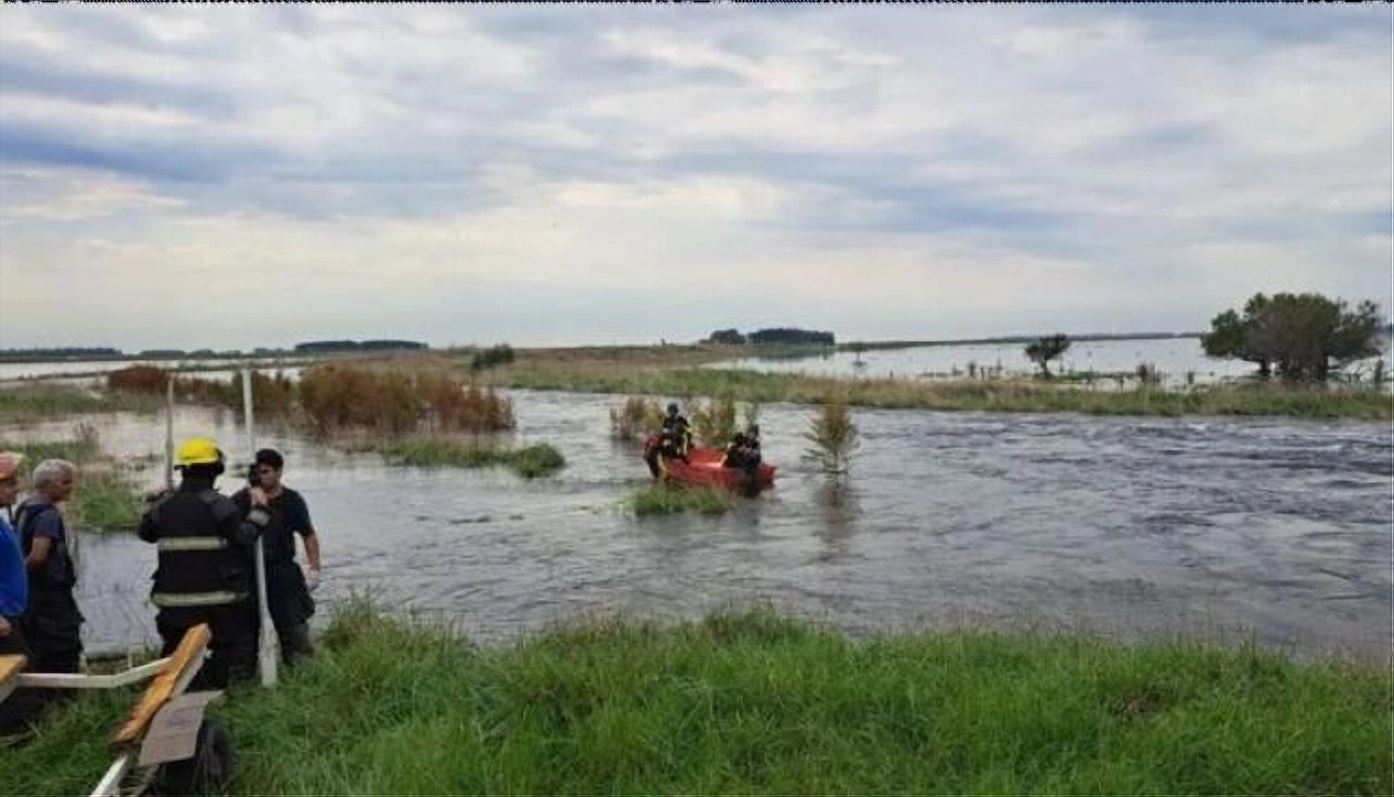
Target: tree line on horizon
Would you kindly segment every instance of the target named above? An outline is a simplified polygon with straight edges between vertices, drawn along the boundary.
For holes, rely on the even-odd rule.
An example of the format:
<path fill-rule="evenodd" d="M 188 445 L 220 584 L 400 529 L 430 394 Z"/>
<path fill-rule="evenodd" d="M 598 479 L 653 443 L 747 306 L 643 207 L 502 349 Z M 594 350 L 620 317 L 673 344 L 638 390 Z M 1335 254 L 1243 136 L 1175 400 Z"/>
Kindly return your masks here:
<path fill-rule="evenodd" d="M 835 335 L 831 332 L 806 330 L 798 328 L 767 328 L 744 334 L 734 328 L 714 331 L 707 340 L 712 343 L 731 345 L 805 344 L 835 346 Z"/>

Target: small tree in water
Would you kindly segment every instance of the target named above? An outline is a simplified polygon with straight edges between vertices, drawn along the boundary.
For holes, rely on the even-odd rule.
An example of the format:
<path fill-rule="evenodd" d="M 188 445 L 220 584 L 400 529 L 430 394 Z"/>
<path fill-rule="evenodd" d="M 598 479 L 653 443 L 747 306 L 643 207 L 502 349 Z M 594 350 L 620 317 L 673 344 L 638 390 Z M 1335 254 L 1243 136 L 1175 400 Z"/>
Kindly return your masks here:
<path fill-rule="evenodd" d="M 845 400 L 837 399 L 824 403 L 803 437 L 812 444 L 805 452 L 804 459 L 813 463 L 827 475 L 835 477 L 847 473 L 851 456 L 860 445 L 858 431 Z"/>
<path fill-rule="evenodd" d="M 1049 336 L 1044 336 L 1026 346 L 1024 351 L 1027 357 L 1041 367 L 1043 377 L 1047 379 L 1051 378 L 1049 367 L 1049 362 L 1062 356 L 1070 347 L 1070 341 L 1065 334 L 1056 334 Z"/>

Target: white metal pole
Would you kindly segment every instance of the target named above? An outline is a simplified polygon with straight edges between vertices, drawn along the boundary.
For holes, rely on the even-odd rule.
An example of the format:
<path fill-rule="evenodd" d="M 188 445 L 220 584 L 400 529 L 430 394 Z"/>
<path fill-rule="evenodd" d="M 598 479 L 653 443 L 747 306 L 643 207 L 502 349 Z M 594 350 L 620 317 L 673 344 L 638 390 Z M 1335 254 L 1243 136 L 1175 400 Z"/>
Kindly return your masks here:
<path fill-rule="evenodd" d="M 174 451 L 173 428 L 174 394 L 174 375 L 171 371 L 167 383 L 166 400 L 165 460 L 164 465 L 164 481 L 167 489 L 173 490 L 173 463 Z"/>
<path fill-rule="evenodd" d="M 255 563 L 260 630 L 258 649 L 258 666 L 261 682 L 264 687 L 276 686 L 279 655 L 279 642 L 269 610 L 263 542 L 259 536 L 255 544 Z M 251 370 L 243 367 L 241 374 L 242 378 L 245 423 L 248 449 L 254 462 L 256 447 L 255 441 Z"/>

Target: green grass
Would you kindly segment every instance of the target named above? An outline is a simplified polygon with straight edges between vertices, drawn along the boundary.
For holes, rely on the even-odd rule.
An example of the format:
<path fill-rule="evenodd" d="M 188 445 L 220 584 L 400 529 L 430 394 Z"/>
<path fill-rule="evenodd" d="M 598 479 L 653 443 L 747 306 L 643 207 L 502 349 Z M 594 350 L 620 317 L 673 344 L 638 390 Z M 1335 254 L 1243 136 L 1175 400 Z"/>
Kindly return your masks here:
<path fill-rule="evenodd" d="M 78 481 L 69 505 L 69 515 L 76 528 L 87 531 L 103 532 L 118 531 L 134 531 L 138 526 L 140 518 L 146 507 L 135 482 L 118 467 L 111 466 L 104 470 L 93 469 L 79 472 Z"/>
<path fill-rule="evenodd" d="M 96 431 L 91 426 L 79 425 L 72 439 L 18 443 L 0 442 L 0 450 L 17 451 L 25 456 L 21 466 L 26 474 L 32 473 L 33 468 L 45 459 L 65 459 L 77 466 L 76 486 L 66 506 L 65 514 L 70 524 L 78 530 L 98 532 L 134 530 L 145 507 L 138 486 L 129 474 L 128 468 L 103 452 Z"/>
<path fill-rule="evenodd" d="M 678 485 L 658 481 L 627 498 L 627 506 L 636 516 L 667 515 L 688 512 L 711 515 L 724 513 L 732 507 L 734 498 L 729 491 L 711 487 Z"/>
<path fill-rule="evenodd" d="M 115 412 L 120 411 L 153 412 L 163 405 L 158 397 L 111 393 L 94 393 L 73 386 L 45 384 L 28 384 L 12 387 L 0 387 L 0 423 L 30 423 L 74 414 Z"/>
<path fill-rule="evenodd" d="M 277 689 L 238 688 L 212 710 L 230 723 L 240 765 L 234 794 L 516 793 L 537 794 L 1047 793 L 1066 794 L 1390 794 L 1390 673 L 1332 662 L 1298 664 L 1253 649 L 1227 650 L 1169 641 L 1127 646 L 1092 638 L 962 631 L 880 636 L 861 641 L 766 613 L 727 613 L 680 626 L 595 622 L 562 627 L 512 646 L 478 650 L 440 631 L 394 623 L 358 606 L 338 615 L 316 658 L 284 674 Z M 16 794 L 86 793 L 108 764 L 103 740 L 135 692 L 84 696 L 47 719 L 38 737 L 21 749 L 0 751 L 0 783 Z"/>
<path fill-rule="evenodd" d="M 408 437 L 373 440 L 354 448 L 358 450 L 371 450 L 380 453 L 390 464 L 420 467 L 448 467 L 479 468 L 500 465 L 508 467 L 524 478 L 534 478 L 555 472 L 565 466 L 565 460 L 561 453 L 549 444 L 536 444 L 519 449 L 512 449 L 481 445 L 445 437 Z"/>
<path fill-rule="evenodd" d="M 1238 384 L 1195 387 L 1186 391 L 1154 388 L 1094 391 L 1067 384 L 1022 379 L 996 380 L 929 381 L 910 379 L 851 379 L 729 369 L 644 367 L 604 363 L 548 363 L 499 368 L 488 377 L 500 386 L 614 394 L 684 396 L 728 396 L 737 401 L 765 403 L 778 402 L 820 404 L 840 397 L 852 406 L 905 409 L 1039 413 L 1074 412 L 1096 415 L 1180 416 L 1191 415 L 1286 416 L 1304 418 L 1394 419 L 1394 395 L 1375 389 L 1325 388 L 1268 384 Z"/>

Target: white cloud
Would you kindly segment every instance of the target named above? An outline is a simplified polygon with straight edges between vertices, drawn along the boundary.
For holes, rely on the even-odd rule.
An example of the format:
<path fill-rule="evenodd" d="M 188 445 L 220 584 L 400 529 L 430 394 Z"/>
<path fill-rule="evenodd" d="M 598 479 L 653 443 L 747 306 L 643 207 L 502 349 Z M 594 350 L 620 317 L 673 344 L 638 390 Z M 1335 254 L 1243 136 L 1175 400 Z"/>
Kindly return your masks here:
<path fill-rule="evenodd" d="M 1160 25 L 1150 11 L 1075 8 L 831 9 L 823 11 L 621 13 L 591 8 L 563 18 L 521 10 L 414 7 L 388 15 L 353 7 L 84 9 L 5 6 L 0 39 L 0 345 L 24 345 L 38 306 L 81 304 L 86 341 L 160 345 L 175 329 L 150 309 L 183 289 L 225 293 L 226 329 L 209 345 L 241 345 L 237 330 L 274 318 L 290 337 L 365 324 L 362 334 L 396 334 L 398 325 L 439 341 L 483 337 L 546 290 L 580 302 L 569 311 L 641 340 L 671 333 L 672 315 L 635 312 L 633 292 L 680 291 L 693 317 L 716 322 L 766 296 L 784 319 L 858 319 L 864 334 L 933 323 L 933 335 L 1020 329 L 1024 318 L 1065 329 L 1121 324 L 1189 328 L 1254 289 L 1293 286 L 1389 300 L 1391 182 L 1391 42 L 1361 26 L 1387 17 L 1353 13 L 1347 26 L 1270 37 L 1243 24 Z M 249 272 L 272 298 L 245 298 Z M 578 320 L 570 335 L 586 339 L 591 322 Z"/>

